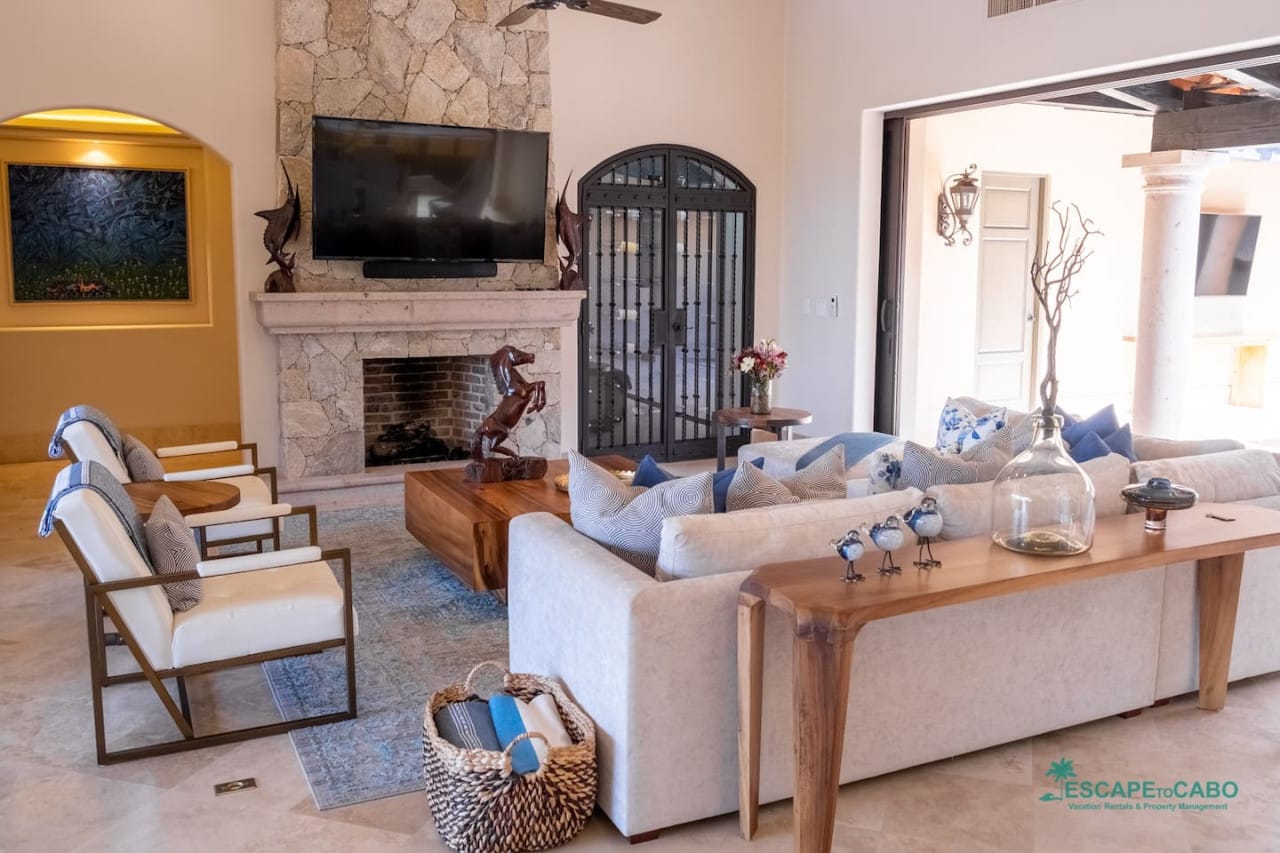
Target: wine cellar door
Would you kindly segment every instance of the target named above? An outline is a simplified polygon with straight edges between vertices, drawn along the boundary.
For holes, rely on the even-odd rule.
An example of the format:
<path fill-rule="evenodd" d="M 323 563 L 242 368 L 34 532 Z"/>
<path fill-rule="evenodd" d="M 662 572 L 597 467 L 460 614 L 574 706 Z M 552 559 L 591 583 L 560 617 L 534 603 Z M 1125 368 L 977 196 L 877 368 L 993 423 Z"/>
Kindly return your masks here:
<path fill-rule="evenodd" d="M 753 339 L 755 188 L 738 170 L 707 152 L 676 146 L 651 146 L 626 151 L 594 169 L 579 183 L 580 209 L 586 216 L 582 264 L 587 293 L 580 320 L 580 446 L 585 454 L 617 453 L 638 459 L 647 453 L 662 461 L 715 455 L 714 411 L 745 404 L 745 382 L 732 366 L 732 355 Z"/>

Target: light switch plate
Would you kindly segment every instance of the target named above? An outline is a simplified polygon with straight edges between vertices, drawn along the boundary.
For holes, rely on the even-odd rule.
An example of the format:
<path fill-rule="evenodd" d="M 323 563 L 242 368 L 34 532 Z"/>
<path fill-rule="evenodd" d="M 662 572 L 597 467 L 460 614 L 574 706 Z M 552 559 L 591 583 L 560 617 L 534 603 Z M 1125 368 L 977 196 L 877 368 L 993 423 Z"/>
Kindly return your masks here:
<path fill-rule="evenodd" d="M 215 797 L 246 790 L 252 790 L 257 788 L 256 778 L 252 777 L 215 784 L 214 789 Z"/>

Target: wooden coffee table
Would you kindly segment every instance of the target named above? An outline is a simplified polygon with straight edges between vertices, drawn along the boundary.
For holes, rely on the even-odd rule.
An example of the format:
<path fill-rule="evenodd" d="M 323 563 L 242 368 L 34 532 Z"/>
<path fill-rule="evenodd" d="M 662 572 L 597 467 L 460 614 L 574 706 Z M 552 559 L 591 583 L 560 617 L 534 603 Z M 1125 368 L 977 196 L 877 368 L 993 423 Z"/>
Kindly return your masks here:
<path fill-rule="evenodd" d="M 757 828 L 765 605 L 779 608 L 790 618 L 794 632 L 793 700 L 795 707 L 795 748 L 794 849 L 799 853 L 825 853 L 831 849 L 855 637 L 869 621 L 1106 576 L 1196 560 L 1199 601 L 1199 708 L 1217 711 L 1224 706 L 1245 551 L 1280 545 L 1280 512 L 1241 504 L 1199 504 L 1188 510 L 1172 513 L 1164 534 L 1145 533 L 1142 513 L 1105 518 L 1097 523 L 1093 548 L 1084 554 L 1064 557 L 1029 556 L 1006 551 L 986 536 L 940 543 L 934 548 L 945 565 L 931 571 L 906 569 L 902 575 L 853 584 L 842 583 L 845 563 L 836 557 L 767 565 L 751 573 L 741 587 L 738 612 L 740 828 L 748 840 Z"/>
<path fill-rule="evenodd" d="M 157 500 L 162 496 L 168 496 L 183 516 L 199 513 L 219 511 L 232 508 L 238 504 L 241 498 L 240 489 L 230 484 L 213 481 L 157 481 L 128 482 L 122 486 L 133 500 L 140 513 L 145 517 L 150 515 Z"/>
<path fill-rule="evenodd" d="M 508 524 L 511 518 L 524 513 L 551 512 L 567 522 L 570 518 L 569 496 L 554 486 L 555 477 L 568 471 L 568 460 L 550 460 L 545 478 L 491 483 L 467 483 L 462 467 L 410 472 L 405 475 L 405 528 L 431 551 L 473 591 L 497 591 L 507 588 Z M 635 462 L 623 456 L 592 457 L 593 462 L 607 469 L 634 470 Z"/>

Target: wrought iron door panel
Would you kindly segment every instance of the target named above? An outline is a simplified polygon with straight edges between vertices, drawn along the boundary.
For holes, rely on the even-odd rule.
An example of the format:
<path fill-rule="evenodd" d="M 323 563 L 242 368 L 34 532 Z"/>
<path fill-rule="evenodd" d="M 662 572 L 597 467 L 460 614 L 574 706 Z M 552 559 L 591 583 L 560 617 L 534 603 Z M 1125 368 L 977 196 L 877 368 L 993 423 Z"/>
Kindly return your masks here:
<path fill-rule="evenodd" d="M 581 323 L 580 372 L 582 383 L 580 445 L 586 453 L 621 452 L 638 458 L 646 452 L 662 459 L 708 456 L 714 452 L 713 411 L 739 405 L 745 394 L 742 379 L 732 368 L 731 355 L 752 337 L 754 189 L 736 170 L 705 153 L 673 146 L 630 151 L 595 169 L 580 186 L 581 208 L 586 215 L 584 278 L 588 292 Z"/>

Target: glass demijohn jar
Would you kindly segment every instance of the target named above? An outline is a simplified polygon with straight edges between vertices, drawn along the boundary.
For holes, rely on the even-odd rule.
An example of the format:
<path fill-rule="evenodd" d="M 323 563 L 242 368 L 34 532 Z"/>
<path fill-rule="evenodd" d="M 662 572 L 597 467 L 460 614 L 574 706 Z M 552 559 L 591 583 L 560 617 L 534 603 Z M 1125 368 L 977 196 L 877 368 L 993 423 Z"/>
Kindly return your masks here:
<path fill-rule="evenodd" d="M 1095 522 L 1095 488 L 1088 475 L 1068 454 L 1061 435 L 1062 422 L 1061 416 L 1032 413 L 1035 431 L 1031 446 L 1008 463 L 994 480 L 992 500 L 992 537 L 997 544 L 1016 552 L 1047 555 L 1067 555 L 1085 552 L 1092 546 Z"/>

